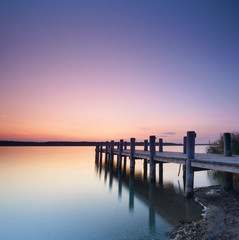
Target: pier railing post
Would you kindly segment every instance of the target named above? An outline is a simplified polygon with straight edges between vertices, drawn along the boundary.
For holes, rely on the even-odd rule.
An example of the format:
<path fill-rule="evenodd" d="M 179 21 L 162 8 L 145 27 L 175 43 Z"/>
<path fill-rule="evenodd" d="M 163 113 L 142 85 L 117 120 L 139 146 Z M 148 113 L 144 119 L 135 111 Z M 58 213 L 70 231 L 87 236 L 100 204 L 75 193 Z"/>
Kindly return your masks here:
<path fill-rule="evenodd" d="M 124 156 L 124 162 L 123 171 L 126 172 L 126 162 L 127 158 L 128 157 Z M 127 150 L 127 141 L 125 141 L 124 144 L 124 150 Z"/>
<path fill-rule="evenodd" d="M 112 139 L 110 147 L 110 163 L 112 164 L 113 163 L 114 153 L 114 142 Z"/>
<path fill-rule="evenodd" d="M 106 141 L 105 146 L 105 164 L 107 162 L 108 152 L 108 147 L 109 143 L 110 142 Z"/>
<path fill-rule="evenodd" d="M 103 148 L 103 144 L 104 143 L 100 142 L 100 161 L 102 161 L 102 154 Z"/>
<path fill-rule="evenodd" d="M 133 173 L 134 173 L 135 161 L 134 157 L 135 151 L 135 138 L 131 138 L 130 141 L 130 172 Z"/>
<path fill-rule="evenodd" d="M 155 136 L 150 136 L 150 180 L 153 184 L 156 180 L 155 175 L 155 163 L 154 159 L 155 153 L 155 138 L 156 140 Z"/>
<path fill-rule="evenodd" d="M 187 152 L 187 138 L 188 137 L 184 136 L 183 141 L 183 153 L 186 154 Z M 183 168 L 183 183 L 184 189 L 185 191 L 186 177 L 186 166 L 184 163 Z"/>
<path fill-rule="evenodd" d="M 161 161 L 159 164 L 159 185 L 162 186 L 163 186 L 163 164 Z M 163 140 L 161 137 L 159 140 L 159 152 L 163 152 Z"/>
<path fill-rule="evenodd" d="M 192 168 L 191 167 L 191 159 L 192 161 L 195 157 L 195 142 L 196 134 L 194 131 L 191 131 L 187 132 L 187 152 L 186 169 L 186 183 L 185 196 L 186 198 L 190 198 L 193 197 L 193 188 L 194 176 L 194 172 Z"/>
<path fill-rule="evenodd" d="M 187 138 L 188 137 L 184 136 L 183 141 L 183 153 L 186 154 L 187 152 Z"/>
<path fill-rule="evenodd" d="M 224 140 L 224 156 L 232 156 L 232 149 L 231 138 L 231 134 L 229 133 L 225 133 L 223 134 Z M 224 175 L 224 189 L 228 191 L 233 190 L 233 173 L 225 172 Z"/>
<path fill-rule="evenodd" d="M 144 180 L 147 180 L 147 159 L 144 159 Z M 148 151 L 148 140 L 144 140 L 144 151 Z"/>
<path fill-rule="evenodd" d="M 95 162 L 98 163 L 99 157 L 99 144 L 97 141 L 96 145 L 95 154 Z"/>
<path fill-rule="evenodd" d="M 118 168 L 121 169 L 122 163 L 122 158 L 123 144 L 123 140 L 121 139 L 119 143 L 119 155 Z"/>
<path fill-rule="evenodd" d="M 163 139 L 161 137 L 159 140 L 159 152 L 163 152 Z"/>
<path fill-rule="evenodd" d="M 144 151 L 148 151 L 148 140 L 144 140 Z M 144 159 L 144 168 L 146 166 L 147 168 L 147 159 Z"/>

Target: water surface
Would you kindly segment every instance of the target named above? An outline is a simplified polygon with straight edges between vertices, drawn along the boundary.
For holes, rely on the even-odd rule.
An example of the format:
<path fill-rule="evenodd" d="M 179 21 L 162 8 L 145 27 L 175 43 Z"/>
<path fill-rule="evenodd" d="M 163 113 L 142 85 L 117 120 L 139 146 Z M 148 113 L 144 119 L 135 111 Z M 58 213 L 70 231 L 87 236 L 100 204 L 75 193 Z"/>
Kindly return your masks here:
<path fill-rule="evenodd" d="M 143 172 L 143 160 L 136 161 L 136 169 L 134 177 L 130 175 L 128 169 L 129 160 L 126 167 L 120 173 L 115 166 L 111 169 L 104 161 L 104 157 L 101 163 L 95 164 L 95 153 L 93 147 L 0 147 L 0 186 L 1 190 L 0 207 L 0 239 L 13 240 L 47 240 L 102 239 L 166 239 L 170 231 L 180 222 L 199 216 L 202 208 L 192 201 L 186 201 L 183 197 L 182 171 L 178 177 L 179 166 L 172 164 L 164 164 L 163 186 L 159 186 L 158 182 L 154 185 L 148 182 L 148 173 Z M 217 179 L 213 181 L 207 172 L 200 172 L 195 175 L 195 186 L 202 186 L 217 183 Z"/>

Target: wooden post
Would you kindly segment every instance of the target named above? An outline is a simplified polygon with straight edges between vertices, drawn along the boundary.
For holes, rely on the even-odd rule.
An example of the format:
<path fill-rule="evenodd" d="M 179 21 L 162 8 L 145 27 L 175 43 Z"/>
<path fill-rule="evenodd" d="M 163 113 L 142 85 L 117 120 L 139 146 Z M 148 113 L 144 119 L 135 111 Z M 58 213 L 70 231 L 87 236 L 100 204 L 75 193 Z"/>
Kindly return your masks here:
<path fill-rule="evenodd" d="M 124 144 L 124 148 L 126 151 L 127 147 L 127 141 L 125 141 Z"/>
<path fill-rule="evenodd" d="M 163 152 L 163 139 L 161 137 L 159 140 L 159 152 Z"/>
<path fill-rule="evenodd" d="M 187 132 L 187 152 L 186 169 L 186 186 L 185 197 L 188 198 L 192 198 L 193 196 L 193 188 L 194 176 L 194 172 L 192 168 L 191 167 L 191 160 L 194 159 L 195 155 L 195 142 L 196 134 L 194 131 L 191 131 Z"/>
<path fill-rule="evenodd" d="M 119 143 L 119 155 L 118 168 L 121 169 L 122 163 L 122 158 L 123 144 L 123 140 L 121 139 Z"/>
<path fill-rule="evenodd" d="M 135 138 L 131 138 L 130 141 L 130 172 L 132 173 L 134 172 L 135 162 L 134 156 L 135 152 Z"/>
<path fill-rule="evenodd" d="M 184 136 L 183 141 L 183 153 L 186 154 L 187 152 L 187 138 L 188 137 Z"/>
<path fill-rule="evenodd" d="M 148 151 L 148 140 L 144 140 L 144 151 Z M 144 159 L 144 167 L 148 168 L 147 167 L 147 159 Z"/>
<path fill-rule="evenodd" d="M 161 161 L 159 164 L 159 185 L 162 186 L 163 186 L 163 164 Z M 160 138 L 159 141 L 159 152 L 163 152 L 163 139 Z"/>
<path fill-rule="evenodd" d="M 231 138 L 231 134 L 229 133 L 225 133 L 223 134 L 224 140 L 224 156 L 232 156 L 232 149 Z M 234 190 L 233 189 L 233 173 L 225 172 L 224 175 L 224 189 L 228 191 Z"/>
<path fill-rule="evenodd" d="M 155 175 L 155 163 L 154 159 L 155 153 L 155 136 L 150 136 L 150 180 L 153 184 L 156 180 Z"/>
<path fill-rule="evenodd" d="M 110 164 L 114 163 L 113 162 L 114 154 L 114 142 L 112 139 L 110 147 Z"/>
<path fill-rule="evenodd" d="M 101 141 L 100 146 L 100 163 L 102 160 L 102 155 L 103 147 L 103 143 Z"/>
<path fill-rule="evenodd" d="M 125 155 L 124 159 L 124 163 L 123 170 L 125 174 L 126 171 L 126 162 L 127 158 Z M 124 149 L 127 150 L 127 141 L 125 141 L 124 144 Z"/>
<path fill-rule="evenodd" d="M 99 144 L 97 141 L 96 145 L 95 154 L 95 163 L 98 164 L 99 156 Z"/>
<path fill-rule="evenodd" d="M 105 146 L 105 164 L 107 162 L 108 152 L 108 143 L 110 142 L 106 141 Z"/>
<path fill-rule="evenodd" d="M 144 180 L 147 180 L 147 159 L 144 159 Z M 148 140 L 144 140 L 144 151 L 148 151 Z"/>
<path fill-rule="evenodd" d="M 186 154 L 187 152 L 187 138 L 188 137 L 184 136 L 183 141 L 183 153 Z M 183 168 L 183 183 L 184 189 L 185 191 L 186 177 L 186 166 L 184 163 Z"/>

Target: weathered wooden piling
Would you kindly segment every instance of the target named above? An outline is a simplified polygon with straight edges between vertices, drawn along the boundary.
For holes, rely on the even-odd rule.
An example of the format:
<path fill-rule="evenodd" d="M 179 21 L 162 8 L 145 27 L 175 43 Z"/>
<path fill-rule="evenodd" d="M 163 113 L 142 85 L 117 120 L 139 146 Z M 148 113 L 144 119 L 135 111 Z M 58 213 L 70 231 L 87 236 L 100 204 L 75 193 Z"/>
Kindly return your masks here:
<path fill-rule="evenodd" d="M 159 152 L 163 152 L 163 139 L 161 137 L 159 140 Z"/>
<path fill-rule="evenodd" d="M 127 158 L 128 157 L 124 156 L 124 162 L 123 171 L 126 172 L 126 162 Z M 127 141 L 125 141 L 124 144 L 124 150 L 127 150 Z"/>
<path fill-rule="evenodd" d="M 144 159 L 144 180 L 147 180 L 147 159 Z M 144 140 L 144 151 L 148 151 L 148 140 Z"/>
<path fill-rule="evenodd" d="M 97 163 L 98 165 L 99 157 L 99 144 L 97 141 L 96 145 L 95 154 L 95 163 Z"/>
<path fill-rule="evenodd" d="M 119 155 L 118 164 L 118 168 L 121 169 L 122 163 L 122 158 L 123 144 L 123 140 L 121 139 L 119 143 Z"/>
<path fill-rule="evenodd" d="M 110 144 L 110 164 L 114 163 L 113 162 L 114 154 L 114 141 L 112 140 Z"/>
<path fill-rule="evenodd" d="M 105 154 L 105 162 L 107 162 L 108 154 L 108 149 L 109 143 L 110 142 L 106 141 L 105 146 L 106 151 Z"/>
<path fill-rule="evenodd" d="M 159 185 L 162 186 L 163 186 L 163 163 L 161 162 L 159 162 Z M 161 137 L 159 140 L 159 152 L 163 152 L 163 140 Z"/>
<path fill-rule="evenodd" d="M 103 148 L 103 144 L 104 143 L 100 142 L 100 161 L 102 161 L 102 156 Z"/>
<path fill-rule="evenodd" d="M 144 140 L 144 151 L 148 151 L 148 140 Z M 146 166 L 147 168 L 147 159 L 144 159 L 144 168 Z"/>
<path fill-rule="evenodd" d="M 224 156 L 231 157 L 232 155 L 232 149 L 231 138 L 231 134 L 229 133 L 225 133 L 223 134 L 224 142 Z M 224 175 L 224 189 L 228 191 L 233 190 L 233 174 L 228 172 L 225 172 Z"/>
<path fill-rule="evenodd" d="M 187 138 L 188 137 L 184 136 L 183 141 L 183 153 L 186 154 L 187 152 Z"/>
<path fill-rule="evenodd" d="M 187 165 L 183 164 L 183 183 L 184 189 L 185 191 L 186 177 L 186 166 Z M 187 152 L 187 138 L 188 137 L 184 136 L 183 141 L 183 153 L 186 154 Z"/>
<path fill-rule="evenodd" d="M 193 197 L 193 190 L 194 176 L 194 172 L 191 166 L 191 160 L 194 159 L 195 155 L 195 141 L 196 135 L 194 131 L 191 131 L 187 132 L 187 152 L 186 169 L 186 181 L 185 192 L 185 196 L 186 198 L 190 198 Z"/>
<path fill-rule="evenodd" d="M 155 138 L 156 140 L 155 136 L 150 136 L 150 181 L 153 183 L 155 183 L 156 180 L 155 175 L 155 163 L 154 159 L 155 153 Z"/>
<path fill-rule="evenodd" d="M 134 153 L 135 155 L 135 138 L 131 138 L 130 141 L 130 172 L 132 173 L 134 172 L 135 162 Z"/>

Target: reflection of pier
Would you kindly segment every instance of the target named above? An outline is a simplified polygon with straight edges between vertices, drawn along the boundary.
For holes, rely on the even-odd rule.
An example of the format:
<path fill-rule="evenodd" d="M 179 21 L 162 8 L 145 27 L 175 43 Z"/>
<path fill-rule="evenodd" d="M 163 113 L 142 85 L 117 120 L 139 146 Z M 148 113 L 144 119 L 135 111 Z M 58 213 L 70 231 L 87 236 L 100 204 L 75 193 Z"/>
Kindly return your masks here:
<path fill-rule="evenodd" d="M 150 172 L 150 180 L 153 184 L 155 181 L 155 165 L 159 163 L 159 184 L 162 185 L 163 179 L 163 163 L 175 163 L 183 165 L 183 175 L 185 186 L 185 196 L 188 198 L 193 196 L 193 192 L 194 172 L 202 170 L 217 170 L 225 172 L 225 189 L 232 189 L 233 183 L 232 173 L 239 173 L 239 156 L 231 156 L 231 136 L 228 132 L 224 134 L 224 155 L 214 154 L 195 154 L 195 140 L 196 136 L 195 132 L 188 132 L 186 137 L 184 137 L 184 148 L 183 153 L 167 152 L 163 152 L 163 140 L 159 138 L 159 151 L 156 152 L 155 136 L 150 136 L 150 141 L 144 140 L 144 150 L 135 150 L 135 138 L 130 138 L 130 149 L 127 151 L 127 143 L 122 140 L 117 144 L 117 149 L 115 149 L 115 142 L 113 141 L 104 143 L 98 143 L 96 146 L 96 161 L 98 161 L 100 156 L 100 162 L 102 159 L 102 153 L 105 153 L 105 161 L 109 160 L 110 164 L 113 164 L 114 155 L 117 155 L 117 165 L 118 169 L 122 169 L 122 159 L 124 156 L 124 163 L 127 156 L 130 160 L 130 172 L 134 173 L 135 163 L 135 159 L 144 159 L 144 167 L 146 170 L 149 162 Z M 105 148 L 102 148 L 104 144 Z M 148 150 L 148 144 L 150 149 Z"/>
<path fill-rule="evenodd" d="M 151 232 L 154 232 L 156 220 L 156 214 L 160 215 L 161 217 L 174 227 L 178 225 L 180 221 L 189 221 L 199 216 L 203 207 L 191 200 L 185 200 L 184 195 L 176 193 L 172 186 L 165 186 L 165 188 L 156 186 L 156 184 L 149 182 L 143 178 L 140 172 L 135 173 L 135 172 L 131 173 L 124 170 L 119 169 L 115 166 L 106 161 L 100 163 L 96 161 L 96 168 L 99 175 L 102 168 L 105 171 L 103 175 L 105 176 L 107 175 L 109 179 L 109 188 L 112 188 L 112 182 L 115 181 L 118 183 L 118 198 L 120 199 L 122 196 L 122 186 L 128 190 L 129 198 L 129 210 L 130 212 L 134 211 L 134 203 L 136 198 L 143 202 L 149 209 L 149 228 Z"/>

